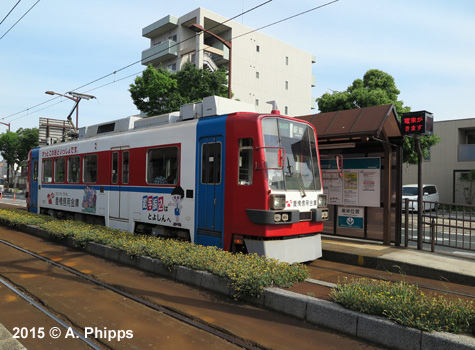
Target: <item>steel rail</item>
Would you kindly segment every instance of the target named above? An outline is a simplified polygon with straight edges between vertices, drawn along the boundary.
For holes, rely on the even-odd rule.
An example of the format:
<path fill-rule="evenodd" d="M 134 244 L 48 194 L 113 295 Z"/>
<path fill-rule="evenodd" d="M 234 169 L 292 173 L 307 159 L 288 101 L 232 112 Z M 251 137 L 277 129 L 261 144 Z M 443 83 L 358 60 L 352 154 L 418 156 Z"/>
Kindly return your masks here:
<path fill-rule="evenodd" d="M 309 267 L 313 267 L 340 272 L 372 279 L 382 280 L 390 282 L 399 282 L 398 280 L 386 278 L 375 277 L 367 274 L 351 272 L 344 271 L 336 268 L 325 267 L 319 266 L 311 266 Z M 475 299 L 475 295 L 472 295 L 460 292 L 446 290 L 434 287 L 426 286 L 418 283 L 417 286 L 420 288 L 422 288 L 435 291 L 440 292 L 462 296 Z M 317 284 L 331 288 L 333 287 L 331 283 L 323 281 L 312 279 L 307 279 L 306 282 Z M 415 283 L 409 283 L 407 284 L 415 285 Z"/>
<path fill-rule="evenodd" d="M 244 340 L 226 332 L 200 322 L 186 315 L 152 303 L 139 297 L 93 278 L 85 274 L 35 253 L 11 243 L 0 239 L 0 243 L 1 243 L 52 265 L 75 275 L 104 288 L 152 309 L 187 324 L 212 334 L 229 342 L 248 350 L 261 350 L 266 348 L 251 344 L 250 344 Z"/>
<path fill-rule="evenodd" d="M 103 348 L 97 346 L 95 343 L 88 339 L 75 329 L 54 315 L 49 311 L 31 298 L 14 285 L 7 282 L 2 278 L 0 278 L 0 283 L 1 283 L 8 288 L 13 292 L 29 303 L 45 314 L 66 329 L 72 329 L 72 330 L 76 337 L 80 339 L 96 350 L 102 350 Z"/>

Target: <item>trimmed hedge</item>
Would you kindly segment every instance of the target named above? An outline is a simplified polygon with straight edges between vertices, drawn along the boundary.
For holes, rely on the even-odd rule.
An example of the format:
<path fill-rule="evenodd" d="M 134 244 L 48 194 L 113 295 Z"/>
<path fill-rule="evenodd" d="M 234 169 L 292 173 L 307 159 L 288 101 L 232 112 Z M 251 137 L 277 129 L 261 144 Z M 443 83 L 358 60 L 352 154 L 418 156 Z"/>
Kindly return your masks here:
<path fill-rule="evenodd" d="M 442 331 L 454 333 L 469 333 L 475 330 L 475 309 L 473 302 L 459 299 L 449 299 L 440 295 L 423 293 L 417 286 L 409 284 L 403 281 L 395 283 L 386 281 L 362 278 L 358 279 L 347 280 L 337 285 L 330 294 L 332 299 L 346 308 L 368 314 L 386 317 L 406 327 L 410 327 L 426 331 Z"/>
<path fill-rule="evenodd" d="M 231 280 L 231 285 L 235 292 L 235 297 L 240 298 L 247 295 L 254 297 L 262 296 L 263 288 L 272 286 L 281 287 L 288 287 L 295 283 L 304 281 L 309 276 L 309 269 L 303 264 L 291 264 L 252 254 L 233 254 L 214 247 L 206 247 L 186 242 L 140 235 L 96 225 L 91 225 L 76 221 L 58 220 L 48 216 L 33 214 L 28 212 L 6 209 L 0 209 L 0 219 L 12 226 L 35 225 L 49 232 L 54 237 L 61 239 L 71 237 L 81 246 L 85 247 L 88 242 L 94 242 L 123 250 L 131 256 L 146 256 L 158 259 L 167 265 L 170 269 L 174 266 L 183 266 L 198 270 L 207 271 L 215 275 Z"/>

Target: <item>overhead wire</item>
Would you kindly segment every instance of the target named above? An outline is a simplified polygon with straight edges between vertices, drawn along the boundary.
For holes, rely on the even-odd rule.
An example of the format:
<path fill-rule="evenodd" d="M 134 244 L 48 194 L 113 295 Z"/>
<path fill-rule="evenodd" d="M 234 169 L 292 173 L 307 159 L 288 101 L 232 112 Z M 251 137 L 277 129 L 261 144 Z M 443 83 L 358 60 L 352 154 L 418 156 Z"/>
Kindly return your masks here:
<path fill-rule="evenodd" d="M 115 71 L 94 80 L 77 88 L 70 90 L 72 91 L 76 91 L 113 75 L 145 60 L 178 45 L 179 45 L 196 37 L 195 36 L 191 36 L 159 52 L 154 53 L 139 60 L 129 64 Z M 330 5 L 339 1 L 340 0 L 334 0 L 315 7 L 277 21 L 239 35 L 228 40 L 233 40 L 252 33 L 269 27 L 289 20 L 316 10 Z M 256 9 L 274 0 L 269 0 L 267 1 L 231 18 L 208 29 L 207 30 L 209 31 L 225 23 Z M 3 120 L 25 112 L 29 112 L 30 110 L 59 98 L 59 96 L 21 111 L 2 118 L 0 120 Z M 93 91 L 98 89 L 115 83 L 141 73 L 143 70 L 142 71 L 100 86 L 96 88 L 86 91 L 87 92 Z M 55 104 L 34 112 L 30 114 L 35 113 L 56 105 Z M 14 119 L 12 120 L 17 120 L 29 115 L 29 114 L 23 116 Z M 62 101 L 56 104 L 64 102 Z"/>
<path fill-rule="evenodd" d="M 93 84 L 99 81 L 118 73 L 139 63 L 143 60 L 154 56 L 166 50 L 161 50 L 163 51 L 158 52 L 134 62 L 127 65 L 115 71 L 105 75 L 79 87 L 69 90 L 72 91 L 76 91 Z M 0 120 L 4 120 L 15 116 L 22 113 L 27 112 L 28 114 L 19 117 L 12 120 L 17 120 L 22 118 L 26 116 L 37 112 L 37 111 L 29 113 L 32 109 L 48 103 L 59 98 L 59 95 L 48 100 L 38 104 L 2 118 Z M 214 26 L 210 28 L 210 30 L 215 28 L 225 23 L 250 12 L 273 1 L 274 0 L 268 0 L 231 18 L 228 19 L 221 23 L 219 23 Z M 177 46 L 185 42 L 194 38 L 196 38 L 193 36 L 176 43 L 168 48 L 167 49 Z M 103 86 L 112 85 L 110 84 L 106 84 Z M 40 111 L 47 108 L 43 108 L 38 111 Z M 57 105 L 54 104 L 50 106 Z M 120 79 L 119 81 L 124 79 Z"/>
<path fill-rule="evenodd" d="M 18 1 L 8 13 L 3 19 L 0 23 L 0 26 L 12 12 L 21 1 L 22 0 L 18 0 Z"/>
<path fill-rule="evenodd" d="M 4 38 L 21 20 L 41 1 L 42 0 L 38 0 L 20 17 L 0 38 L 0 40 Z"/>

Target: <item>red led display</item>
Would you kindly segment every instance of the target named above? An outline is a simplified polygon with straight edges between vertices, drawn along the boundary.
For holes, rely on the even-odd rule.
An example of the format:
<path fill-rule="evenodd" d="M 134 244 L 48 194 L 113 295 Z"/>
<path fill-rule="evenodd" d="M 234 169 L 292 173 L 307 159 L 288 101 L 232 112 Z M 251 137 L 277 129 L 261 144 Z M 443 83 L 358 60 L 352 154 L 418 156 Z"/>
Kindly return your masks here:
<path fill-rule="evenodd" d="M 433 133 L 433 119 L 432 114 L 426 111 L 420 111 L 418 112 L 412 112 L 403 114 L 401 119 L 401 123 L 402 133 L 406 135 L 417 135 L 415 134 L 424 135 L 429 135 Z"/>

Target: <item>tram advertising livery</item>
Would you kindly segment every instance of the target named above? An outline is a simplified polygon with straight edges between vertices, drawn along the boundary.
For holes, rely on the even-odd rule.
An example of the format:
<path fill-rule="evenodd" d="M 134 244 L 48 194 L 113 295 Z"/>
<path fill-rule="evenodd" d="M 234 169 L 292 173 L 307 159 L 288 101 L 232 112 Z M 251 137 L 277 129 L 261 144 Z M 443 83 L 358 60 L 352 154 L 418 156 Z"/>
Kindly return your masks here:
<path fill-rule="evenodd" d="M 182 106 L 179 112 L 147 118 L 130 117 L 106 123 L 80 128 L 77 139 L 36 148 L 29 152 L 28 211 L 69 219 L 79 220 L 143 234 L 180 239 L 207 246 L 216 246 L 225 250 L 255 253 L 288 262 L 305 262 L 321 257 L 321 241 L 319 233 L 328 217 L 327 198 L 323 193 L 316 135 L 313 127 L 307 122 L 284 116 L 275 110 L 268 114 L 235 111 L 252 110 L 253 106 L 213 96 L 198 103 Z"/>

